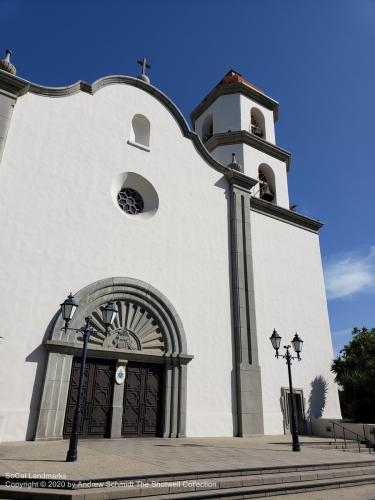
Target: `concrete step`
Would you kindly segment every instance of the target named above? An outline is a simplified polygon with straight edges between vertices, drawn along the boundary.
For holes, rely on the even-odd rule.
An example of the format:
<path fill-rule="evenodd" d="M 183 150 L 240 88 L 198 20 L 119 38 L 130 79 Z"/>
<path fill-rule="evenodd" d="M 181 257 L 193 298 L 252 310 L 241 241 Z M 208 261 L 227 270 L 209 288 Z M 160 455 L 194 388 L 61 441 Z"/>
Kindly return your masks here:
<path fill-rule="evenodd" d="M 225 498 L 253 498 L 321 489 L 353 485 L 375 483 L 375 459 L 370 461 L 303 465 L 288 467 L 267 467 L 259 469 L 245 469 L 197 472 L 193 473 L 179 473 L 172 476 L 164 474 L 153 476 L 145 476 L 104 479 L 92 481 L 85 479 L 86 484 L 77 480 L 70 483 L 70 489 L 23 488 L 20 484 L 18 488 L 0 487 L 0 498 L 14 499 L 29 498 L 46 500 L 50 499 L 67 500 L 94 500 L 134 498 L 161 499 L 169 499 L 210 498 L 214 499 Z"/>

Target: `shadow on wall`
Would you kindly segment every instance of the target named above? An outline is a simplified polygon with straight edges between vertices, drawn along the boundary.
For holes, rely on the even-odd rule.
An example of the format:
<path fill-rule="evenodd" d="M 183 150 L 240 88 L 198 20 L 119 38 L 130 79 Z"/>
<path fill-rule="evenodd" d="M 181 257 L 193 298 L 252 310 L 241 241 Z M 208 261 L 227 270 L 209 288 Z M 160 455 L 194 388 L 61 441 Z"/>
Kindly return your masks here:
<path fill-rule="evenodd" d="M 61 312 L 57 312 L 50 322 L 42 339 L 42 343 L 27 356 L 25 360 L 26 362 L 37 363 L 32 395 L 30 403 L 30 411 L 26 435 L 26 440 L 34 440 L 35 435 L 37 420 L 39 413 L 43 385 L 46 366 L 47 354 L 45 347 L 43 345 L 44 341 L 50 338 L 54 325 L 60 313 Z"/>
<path fill-rule="evenodd" d="M 308 407 L 307 416 L 310 418 L 321 418 L 325 407 L 326 403 L 328 388 L 328 383 L 326 379 L 321 376 L 316 376 L 311 383 L 311 389 L 308 402 Z"/>

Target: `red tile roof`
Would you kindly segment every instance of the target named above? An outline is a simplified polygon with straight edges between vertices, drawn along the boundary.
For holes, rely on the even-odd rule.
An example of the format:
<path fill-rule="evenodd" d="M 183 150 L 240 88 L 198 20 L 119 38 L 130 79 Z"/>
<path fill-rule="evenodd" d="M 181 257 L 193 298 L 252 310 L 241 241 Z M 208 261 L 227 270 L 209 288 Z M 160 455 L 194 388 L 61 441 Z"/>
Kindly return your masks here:
<path fill-rule="evenodd" d="M 228 72 L 224 77 L 219 83 L 218 85 L 237 83 L 242 83 L 264 94 L 263 90 L 253 84 L 242 77 L 242 75 L 236 71 L 232 69 L 228 71 Z"/>

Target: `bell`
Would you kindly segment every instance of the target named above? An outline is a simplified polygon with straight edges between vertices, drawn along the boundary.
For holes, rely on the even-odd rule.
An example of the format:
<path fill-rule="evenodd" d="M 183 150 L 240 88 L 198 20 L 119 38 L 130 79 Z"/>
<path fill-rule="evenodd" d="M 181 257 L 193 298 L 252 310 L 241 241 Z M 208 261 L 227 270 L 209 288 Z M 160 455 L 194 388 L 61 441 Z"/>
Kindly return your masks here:
<path fill-rule="evenodd" d="M 274 195 L 269 188 L 268 184 L 267 183 L 265 187 L 262 191 L 260 198 L 264 200 L 269 202 L 273 201 L 274 197 Z"/>

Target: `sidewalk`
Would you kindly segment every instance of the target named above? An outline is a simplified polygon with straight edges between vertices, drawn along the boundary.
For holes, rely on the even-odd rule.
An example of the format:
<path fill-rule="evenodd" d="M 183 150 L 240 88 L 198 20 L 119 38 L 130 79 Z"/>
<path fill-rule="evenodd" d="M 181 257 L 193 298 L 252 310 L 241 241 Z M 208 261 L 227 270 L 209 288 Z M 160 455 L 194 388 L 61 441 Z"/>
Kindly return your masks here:
<path fill-rule="evenodd" d="M 281 436 L 265 436 L 249 438 L 229 438 L 132 439 L 104 440 L 80 440 L 78 447 L 78 461 L 74 463 L 65 462 L 66 453 L 68 448 L 68 441 L 23 442 L 0 443 L 0 476 L 7 474 L 30 474 L 63 475 L 65 479 L 91 479 L 139 476 L 143 475 L 210 470 L 286 466 L 306 464 L 321 464 L 335 462 L 364 461 L 375 460 L 375 455 L 367 452 L 357 453 L 346 451 L 314 447 L 329 441 L 322 438 L 301 437 L 301 452 L 291 452 L 291 436 Z"/>

